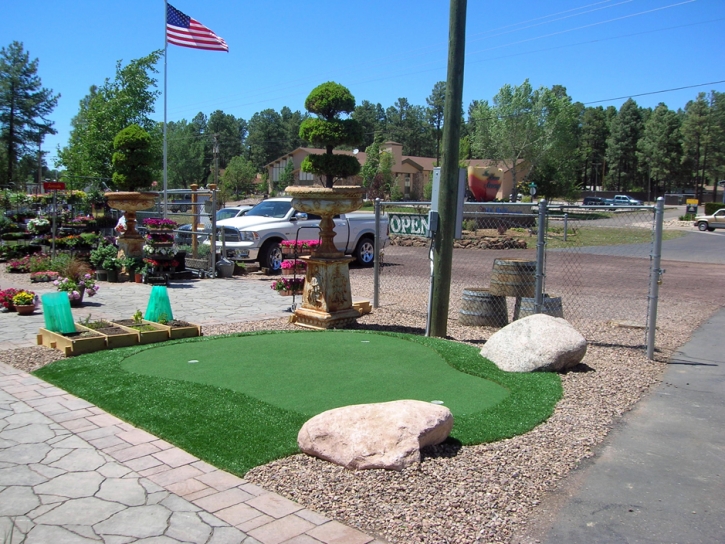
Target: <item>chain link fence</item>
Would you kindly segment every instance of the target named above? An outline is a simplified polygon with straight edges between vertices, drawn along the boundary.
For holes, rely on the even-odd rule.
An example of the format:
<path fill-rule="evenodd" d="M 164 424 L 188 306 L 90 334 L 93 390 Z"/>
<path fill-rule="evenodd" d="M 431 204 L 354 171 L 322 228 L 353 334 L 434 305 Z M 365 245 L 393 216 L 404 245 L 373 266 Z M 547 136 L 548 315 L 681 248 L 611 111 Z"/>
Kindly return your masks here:
<path fill-rule="evenodd" d="M 462 325 L 500 327 L 513 320 L 539 311 L 564 318 L 576 326 L 609 321 L 630 322 L 638 326 L 647 327 L 655 228 L 655 207 L 600 207 L 545 204 L 541 214 L 536 204 L 465 203 L 462 238 L 454 241 L 450 289 L 449 318 Z M 389 219 L 390 240 L 381 253 L 376 277 L 378 306 L 400 310 L 420 320 L 420 327 L 426 327 L 431 268 L 430 252 L 431 240 L 426 238 L 428 205 L 424 203 L 382 203 L 381 208 Z M 543 296 L 537 305 L 537 277 Z M 539 254 L 540 265 L 537 269 L 537 246 L 543 246 Z M 376 293 L 359 293 L 374 300 Z"/>

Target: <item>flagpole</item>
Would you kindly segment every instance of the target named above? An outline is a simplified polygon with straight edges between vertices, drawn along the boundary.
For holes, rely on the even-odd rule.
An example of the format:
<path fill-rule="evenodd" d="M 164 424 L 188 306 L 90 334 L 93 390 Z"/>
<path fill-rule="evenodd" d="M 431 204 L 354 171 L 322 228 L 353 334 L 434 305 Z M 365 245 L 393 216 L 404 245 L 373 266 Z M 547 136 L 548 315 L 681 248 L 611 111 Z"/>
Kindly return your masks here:
<path fill-rule="evenodd" d="M 168 4 L 167 0 L 164 0 L 164 40 L 165 44 L 164 51 L 164 113 L 163 140 L 163 218 L 167 218 L 167 191 L 168 187 L 167 166 L 167 65 L 168 43 L 167 32 L 166 28 L 167 22 Z"/>

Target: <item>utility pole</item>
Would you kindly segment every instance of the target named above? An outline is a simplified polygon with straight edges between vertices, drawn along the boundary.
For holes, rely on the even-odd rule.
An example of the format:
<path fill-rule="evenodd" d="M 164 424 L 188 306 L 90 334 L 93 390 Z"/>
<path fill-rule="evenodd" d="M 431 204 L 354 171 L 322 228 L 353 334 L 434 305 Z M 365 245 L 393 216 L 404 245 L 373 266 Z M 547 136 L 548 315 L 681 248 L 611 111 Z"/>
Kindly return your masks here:
<path fill-rule="evenodd" d="M 435 234 L 433 252 L 433 274 L 430 315 L 430 335 L 436 337 L 445 337 L 447 333 L 447 325 L 450 297 L 453 245 L 457 203 L 459 171 L 459 147 L 465 56 L 465 32 L 467 0 L 450 0 L 449 31 L 449 49 L 444 118 L 442 163 L 438 208 L 439 212 L 439 229 Z"/>
<path fill-rule="evenodd" d="M 218 169 L 219 171 L 218 160 L 219 147 L 218 138 L 218 134 L 213 134 L 213 152 L 215 169 L 214 172 L 214 183 L 218 188 Z M 216 213 L 215 209 L 212 213 Z"/>

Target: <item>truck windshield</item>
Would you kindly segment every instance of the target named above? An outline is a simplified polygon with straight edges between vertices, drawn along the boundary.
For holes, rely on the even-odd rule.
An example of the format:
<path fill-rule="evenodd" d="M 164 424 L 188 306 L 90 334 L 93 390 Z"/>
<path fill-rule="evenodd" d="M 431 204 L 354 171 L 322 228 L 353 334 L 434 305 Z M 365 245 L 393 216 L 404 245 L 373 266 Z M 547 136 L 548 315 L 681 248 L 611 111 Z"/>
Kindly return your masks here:
<path fill-rule="evenodd" d="M 291 202 L 283 201 L 263 201 L 247 212 L 246 216 L 257 216 L 279 218 L 284 218 L 290 209 L 291 207 Z"/>

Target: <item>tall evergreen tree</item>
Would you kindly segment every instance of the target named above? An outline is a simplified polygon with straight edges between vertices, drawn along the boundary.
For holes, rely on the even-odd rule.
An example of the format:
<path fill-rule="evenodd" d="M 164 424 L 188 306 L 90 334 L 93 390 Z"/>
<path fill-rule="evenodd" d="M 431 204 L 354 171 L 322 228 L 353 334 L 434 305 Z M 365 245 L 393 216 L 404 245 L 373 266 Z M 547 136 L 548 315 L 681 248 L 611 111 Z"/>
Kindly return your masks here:
<path fill-rule="evenodd" d="M 665 190 L 671 189 L 674 178 L 679 172 L 682 154 L 682 139 L 680 131 L 680 120 L 676 113 L 668 108 L 664 103 L 660 103 L 654 110 L 645 123 L 642 137 L 639 141 L 637 151 L 640 167 L 647 176 L 648 181 L 651 180 L 655 186 L 662 183 Z M 648 192 L 653 188 L 648 187 Z"/>
<path fill-rule="evenodd" d="M 606 153 L 606 144 L 609 133 L 609 128 L 607 120 L 607 114 L 602 106 L 592 108 L 586 108 L 583 113 L 582 118 L 581 137 L 579 151 L 579 155 L 582 162 L 583 176 L 583 186 L 594 188 L 603 182 L 603 169 Z"/>
<path fill-rule="evenodd" d="M 444 119 L 444 113 L 446 86 L 446 82 L 440 81 L 434 85 L 430 96 L 425 99 L 428 105 L 427 113 L 429 122 L 432 128 L 436 144 L 436 163 L 440 163 L 440 143 L 442 136 L 442 131 Z"/>
<path fill-rule="evenodd" d="M 683 163 L 690 173 L 690 186 L 695 187 L 698 197 L 701 199 L 705 182 L 705 170 L 707 153 L 710 143 L 710 104 L 705 92 L 699 93 L 695 101 L 689 101 L 685 107 L 681 130 L 683 138 Z"/>
<path fill-rule="evenodd" d="M 616 117 L 612 121 L 610 128 L 610 135 L 607 141 L 606 159 L 609 167 L 608 178 L 608 186 L 618 191 L 627 191 L 641 188 L 638 184 L 639 178 L 637 154 L 637 145 L 643 131 L 642 114 L 636 102 L 630 98 L 621 107 Z"/>
<path fill-rule="evenodd" d="M 221 169 L 226 168 L 231 158 L 242 154 L 244 142 L 247 134 L 247 125 L 245 120 L 240 118 L 238 120 L 233 114 L 227 114 L 220 110 L 215 110 L 208 118 L 206 125 L 206 131 L 208 135 L 216 135 L 219 143 L 219 165 Z"/>
<path fill-rule="evenodd" d="M 377 134 L 386 134 L 387 128 L 387 124 L 385 112 L 381 104 L 374 104 L 364 99 L 355 109 L 351 116 L 361 124 L 364 135 L 363 143 L 361 144 L 362 148 L 366 148 L 373 144 Z"/>
<path fill-rule="evenodd" d="M 249 149 L 250 159 L 257 171 L 262 171 L 265 165 L 285 154 L 287 150 L 287 135 L 281 115 L 273 109 L 266 109 L 260 112 L 255 113 L 249 121 L 246 143 Z"/>
<path fill-rule="evenodd" d="M 22 43 L 14 41 L 6 48 L 0 49 L 0 141 L 4 150 L 4 160 L 0 170 L 0 185 L 8 186 L 18 180 L 15 169 L 22 156 L 31 152 L 31 148 L 37 148 L 45 135 L 57 133 L 48 117 L 57 104 L 59 94 L 54 95 L 52 90 L 43 87 L 38 73 L 38 59 L 30 60 L 29 53 L 24 50 Z"/>

